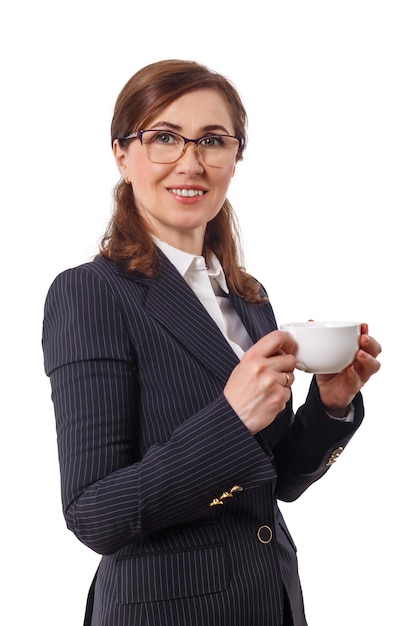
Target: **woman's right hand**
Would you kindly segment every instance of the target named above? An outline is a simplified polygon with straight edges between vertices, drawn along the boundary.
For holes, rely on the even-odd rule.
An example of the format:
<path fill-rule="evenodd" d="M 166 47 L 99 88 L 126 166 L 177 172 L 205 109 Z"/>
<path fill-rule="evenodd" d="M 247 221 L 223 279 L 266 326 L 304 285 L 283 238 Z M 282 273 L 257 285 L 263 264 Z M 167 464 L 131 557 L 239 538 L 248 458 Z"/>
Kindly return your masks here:
<path fill-rule="evenodd" d="M 254 434 L 268 426 L 275 418 L 277 414 L 284 409 L 290 397 L 290 388 L 294 380 L 293 372 L 296 360 L 292 353 L 295 347 L 294 341 L 288 333 L 277 330 L 265 335 L 246 352 L 240 362 L 232 372 L 224 389 L 225 398 L 251 433 Z"/>

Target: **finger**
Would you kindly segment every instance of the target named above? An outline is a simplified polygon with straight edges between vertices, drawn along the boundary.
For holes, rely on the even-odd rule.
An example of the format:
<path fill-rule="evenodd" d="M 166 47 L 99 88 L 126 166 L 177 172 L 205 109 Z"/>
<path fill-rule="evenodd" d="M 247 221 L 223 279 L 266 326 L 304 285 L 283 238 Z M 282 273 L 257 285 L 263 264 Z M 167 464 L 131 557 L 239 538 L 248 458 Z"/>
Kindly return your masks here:
<path fill-rule="evenodd" d="M 286 388 L 290 388 L 294 381 L 294 376 L 293 372 L 285 372 L 285 371 L 281 373 L 282 375 L 283 382 L 281 382 L 281 385 Z"/>
<path fill-rule="evenodd" d="M 381 365 L 379 361 L 369 353 L 363 350 L 359 350 L 357 357 L 353 365 L 356 372 L 360 378 L 363 384 L 368 381 L 370 377 L 374 374 L 380 369 Z"/>
<path fill-rule="evenodd" d="M 357 366 L 356 361 L 346 369 L 347 382 L 351 386 L 353 392 L 357 393 L 361 388 L 363 384 L 363 381 L 359 370 L 362 368 L 359 366 Z"/>
<path fill-rule="evenodd" d="M 376 357 L 380 354 L 382 349 L 380 344 L 372 337 L 367 334 L 363 334 L 360 339 L 360 348 L 372 356 Z"/>
<path fill-rule="evenodd" d="M 278 373 L 283 374 L 288 373 L 288 375 L 292 374 L 294 369 L 296 365 L 296 360 L 294 356 L 290 354 L 283 354 L 267 358 L 267 367 L 273 370 Z M 280 382 L 284 380 L 285 376 L 284 377 L 280 376 Z"/>
<path fill-rule="evenodd" d="M 295 340 L 287 333 L 282 331 L 276 330 L 264 336 L 253 345 L 245 354 L 249 355 L 267 357 L 275 356 L 283 353 L 291 355 L 295 348 Z"/>

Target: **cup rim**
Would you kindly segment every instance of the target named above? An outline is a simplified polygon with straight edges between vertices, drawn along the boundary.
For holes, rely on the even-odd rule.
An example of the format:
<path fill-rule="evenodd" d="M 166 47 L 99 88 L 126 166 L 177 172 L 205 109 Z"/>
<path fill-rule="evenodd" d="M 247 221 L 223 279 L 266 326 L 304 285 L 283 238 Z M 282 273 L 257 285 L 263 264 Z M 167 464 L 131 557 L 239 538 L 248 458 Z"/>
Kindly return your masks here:
<path fill-rule="evenodd" d="M 314 321 L 291 322 L 280 324 L 279 327 L 281 330 L 292 329 L 321 329 L 326 330 L 346 328 L 356 327 L 361 326 L 361 322 L 349 321 L 325 320 L 312 320 Z"/>

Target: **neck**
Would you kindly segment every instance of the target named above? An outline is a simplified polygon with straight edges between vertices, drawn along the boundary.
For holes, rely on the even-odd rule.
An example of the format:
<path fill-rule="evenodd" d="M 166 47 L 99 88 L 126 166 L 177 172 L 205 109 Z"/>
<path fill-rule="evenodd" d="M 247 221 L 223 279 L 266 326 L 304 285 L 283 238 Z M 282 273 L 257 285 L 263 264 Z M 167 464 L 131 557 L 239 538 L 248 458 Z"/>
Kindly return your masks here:
<path fill-rule="evenodd" d="M 193 255 L 202 256 L 203 248 L 203 241 L 204 237 L 196 236 L 196 233 L 191 233 L 187 237 L 188 233 L 183 234 L 179 233 L 175 233 L 174 235 L 165 236 L 163 232 L 160 234 L 156 234 L 157 238 L 166 243 L 178 249 Z"/>

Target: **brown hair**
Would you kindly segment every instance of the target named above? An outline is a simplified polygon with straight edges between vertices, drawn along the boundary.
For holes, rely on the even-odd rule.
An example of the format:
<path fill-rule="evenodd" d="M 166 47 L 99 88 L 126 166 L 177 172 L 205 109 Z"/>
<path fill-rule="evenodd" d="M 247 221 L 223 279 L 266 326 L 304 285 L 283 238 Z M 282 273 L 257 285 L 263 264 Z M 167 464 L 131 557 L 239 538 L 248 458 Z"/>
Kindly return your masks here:
<path fill-rule="evenodd" d="M 237 160 L 241 160 L 246 141 L 247 118 L 245 109 L 235 88 L 227 78 L 193 61 L 167 60 L 148 65 L 132 76 L 120 93 L 116 101 L 111 128 L 112 145 L 116 138 L 121 146 L 126 145 L 125 136 L 147 126 L 158 113 L 184 94 L 203 88 L 215 89 L 224 97 L 229 107 L 235 134 L 243 139 L 242 146 L 237 155 Z M 124 264 L 128 270 L 137 271 L 147 276 L 155 276 L 158 271 L 158 254 L 145 222 L 135 205 L 132 187 L 122 179 L 114 187 L 114 212 L 100 244 L 100 255 Z M 259 293 L 259 285 L 244 270 L 240 264 L 243 260 L 236 217 L 230 202 L 226 199 L 219 213 L 207 224 L 203 254 L 210 250 L 217 256 L 223 268 L 230 289 L 249 302 L 261 302 L 265 299 Z"/>

